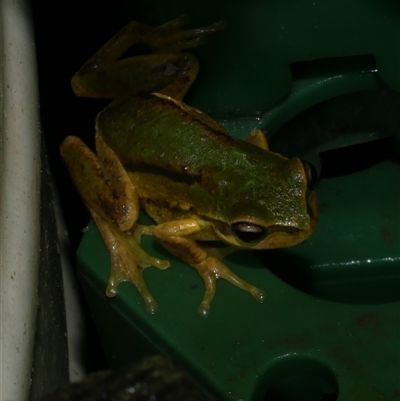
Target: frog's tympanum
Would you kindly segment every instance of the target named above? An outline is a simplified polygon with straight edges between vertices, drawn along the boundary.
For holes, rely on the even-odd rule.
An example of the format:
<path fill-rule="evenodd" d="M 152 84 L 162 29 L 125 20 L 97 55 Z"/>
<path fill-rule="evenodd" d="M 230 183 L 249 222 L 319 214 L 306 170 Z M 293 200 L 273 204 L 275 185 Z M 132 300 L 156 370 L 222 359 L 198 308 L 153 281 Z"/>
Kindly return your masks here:
<path fill-rule="evenodd" d="M 239 278 L 220 260 L 233 249 L 251 249 L 255 250 L 286 247 L 301 243 L 309 237 L 315 229 L 317 216 L 316 198 L 310 187 L 310 170 L 308 165 L 297 158 L 288 159 L 269 150 L 264 133 L 259 130 L 253 131 L 246 142 L 230 137 L 222 126 L 202 112 L 185 104 L 181 101 L 198 74 L 198 62 L 194 56 L 180 51 L 202 44 L 208 36 L 226 27 L 222 22 L 198 29 L 180 29 L 188 20 L 183 16 L 155 28 L 136 22 L 131 22 L 90 58 L 72 79 L 73 91 L 79 96 L 114 99 L 110 105 L 98 115 L 96 123 L 96 155 L 77 137 L 67 137 L 61 145 L 61 153 L 76 186 L 91 214 L 111 255 L 111 272 L 106 292 L 108 296 L 116 296 L 118 284 L 128 280 L 138 289 L 149 312 L 157 310 L 157 303 L 149 292 L 142 277 L 142 270 L 151 265 L 163 270 L 169 267 L 171 263 L 150 256 L 140 246 L 141 234 L 152 235 L 169 251 L 196 269 L 205 282 L 205 295 L 198 310 L 201 315 L 207 315 L 216 290 L 216 279 L 221 278 L 248 292 L 260 302 L 265 298 L 265 292 Z M 136 43 L 147 45 L 151 53 L 122 59 L 122 55 Z M 157 223 L 153 226 L 137 225 L 140 207 Z M 221 241 L 230 247 L 217 250 L 207 245 L 207 241 Z"/>

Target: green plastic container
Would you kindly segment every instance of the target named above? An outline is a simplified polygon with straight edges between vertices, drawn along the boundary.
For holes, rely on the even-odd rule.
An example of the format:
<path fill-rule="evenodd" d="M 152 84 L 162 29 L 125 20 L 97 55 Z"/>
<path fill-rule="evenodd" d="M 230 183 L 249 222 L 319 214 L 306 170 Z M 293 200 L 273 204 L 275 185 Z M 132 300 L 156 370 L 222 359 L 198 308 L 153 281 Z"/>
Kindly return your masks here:
<path fill-rule="evenodd" d="M 203 294 L 203 282 L 195 271 L 170 254 L 149 237 L 143 238 L 144 247 L 150 254 L 172 261 L 172 267 L 164 272 L 150 267 L 143 274 L 149 288 L 160 305 L 154 316 L 146 312 L 140 295 L 132 285 L 123 283 L 116 298 L 106 299 L 105 290 L 110 268 L 109 255 L 94 224 L 90 223 L 78 251 L 79 270 L 83 286 L 111 366 L 120 366 L 144 354 L 161 351 L 181 364 L 213 400 L 258 401 L 333 401 L 392 401 L 400 399 L 400 169 L 398 152 L 400 129 L 400 3 L 396 0 L 272 1 L 153 2 L 151 6 L 129 3 L 131 17 L 156 24 L 183 14 L 193 16 L 193 26 L 202 26 L 222 19 L 228 21 L 228 27 L 195 52 L 200 60 L 201 74 L 185 101 L 212 115 L 234 135 L 244 139 L 253 128 L 266 128 L 272 149 L 289 156 L 295 154 L 311 161 L 322 175 L 317 189 L 320 217 L 316 233 L 305 243 L 289 249 L 260 252 L 239 252 L 227 257 L 227 265 L 242 278 L 268 291 L 268 298 L 260 305 L 252 297 L 223 281 L 218 282 L 216 296 L 207 319 L 195 312 Z M 140 222 L 150 221 L 144 215 Z"/>

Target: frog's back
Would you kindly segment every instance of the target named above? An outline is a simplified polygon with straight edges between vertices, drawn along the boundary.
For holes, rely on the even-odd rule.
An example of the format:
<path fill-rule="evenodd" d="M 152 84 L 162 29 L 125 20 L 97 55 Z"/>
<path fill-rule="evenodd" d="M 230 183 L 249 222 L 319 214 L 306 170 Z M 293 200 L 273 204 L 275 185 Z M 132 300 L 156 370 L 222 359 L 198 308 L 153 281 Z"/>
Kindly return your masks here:
<path fill-rule="evenodd" d="M 151 95 L 115 101 L 99 115 L 97 122 L 98 132 L 119 158 L 138 188 L 141 199 L 150 204 L 164 205 L 165 210 L 178 210 L 216 217 L 221 198 L 225 199 L 241 188 L 249 177 L 249 168 L 262 169 L 259 159 L 253 162 L 254 154 L 261 153 L 257 159 L 266 157 L 263 150 L 255 151 L 254 146 L 230 137 L 220 125 L 205 114 L 182 103 L 163 96 Z M 232 168 L 232 160 L 237 168 Z"/>
<path fill-rule="evenodd" d="M 224 144 L 229 147 L 236 144 L 236 140 L 228 136 L 223 127 L 206 115 L 182 103 L 160 95 L 150 95 L 115 101 L 99 115 L 97 122 L 97 129 L 107 144 L 114 150 L 121 160 L 130 170 L 142 168 L 146 165 L 160 168 L 177 173 L 186 172 L 188 167 L 195 173 L 204 164 L 209 165 L 214 158 L 212 154 L 216 145 Z"/>

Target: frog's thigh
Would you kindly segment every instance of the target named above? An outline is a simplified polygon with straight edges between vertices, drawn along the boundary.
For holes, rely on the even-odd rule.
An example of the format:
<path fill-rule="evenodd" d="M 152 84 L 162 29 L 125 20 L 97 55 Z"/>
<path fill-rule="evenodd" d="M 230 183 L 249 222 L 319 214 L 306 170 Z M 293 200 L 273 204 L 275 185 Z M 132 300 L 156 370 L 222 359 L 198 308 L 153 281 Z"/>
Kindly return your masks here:
<path fill-rule="evenodd" d="M 157 53 L 127 58 L 120 60 L 111 61 L 95 68 L 82 70 L 75 75 L 71 82 L 75 94 L 82 97 L 105 98 L 121 98 L 133 96 L 139 93 L 148 93 L 157 92 L 181 100 L 197 76 L 199 68 L 197 59 L 192 54 L 178 53 Z"/>
<path fill-rule="evenodd" d="M 266 134 L 267 133 L 263 130 L 259 130 L 257 129 L 252 131 L 247 139 L 247 143 L 248 142 L 265 150 L 269 150 L 268 141 L 267 143 Z"/>
<path fill-rule="evenodd" d="M 120 230 L 125 231 L 131 228 L 136 222 L 139 211 L 139 203 L 136 191 L 126 172 L 118 159 L 115 155 L 104 143 L 101 139 L 97 139 L 97 150 L 100 156 L 96 156 L 78 137 L 68 136 L 61 145 L 61 154 L 67 166 L 68 170 L 77 189 L 89 209 L 93 210 L 105 220 L 113 222 Z"/>
<path fill-rule="evenodd" d="M 195 240 L 196 234 L 210 227 L 210 223 L 201 220 L 189 219 L 182 219 L 161 224 L 155 227 L 153 234 L 162 245 L 172 253 L 182 259 L 196 269 L 203 279 L 205 284 L 205 294 L 201 304 L 198 309 L 199 313 L 205 316 L 208 314 L 211 302 L 215 294 L 216 288 L 216 278 L 222 278 L 236 286 L 248 292 L 260 302 L 265 298 L 265 292 L 239 278 L 221 261 L 207 252 L 207 248 L 201 245 Z"/>

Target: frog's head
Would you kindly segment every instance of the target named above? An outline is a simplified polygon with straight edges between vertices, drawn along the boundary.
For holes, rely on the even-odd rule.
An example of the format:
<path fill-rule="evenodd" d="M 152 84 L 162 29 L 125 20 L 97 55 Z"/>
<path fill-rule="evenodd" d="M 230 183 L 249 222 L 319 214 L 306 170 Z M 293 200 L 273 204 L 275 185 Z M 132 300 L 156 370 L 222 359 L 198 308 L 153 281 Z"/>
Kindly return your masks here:
<path fill-rule="evenodd" d="M 298 244 L 308 239 L 315 229 L 317 221 L 317 203 L 315 194 L 312 190 L 314 180 L 312 170 L 308 164 L 297 158 L 287 159 L 282 158 L 280 163 L 265 172 L 266 177 L 258 176 L 258 183 L 250 182 L 242 183 L 240 190 L 236 192 L 223 219 L 216 221 L 214 227 L 217 234 L 225 243 L 243 248 L 264 249 L 283 248 Z"/>

